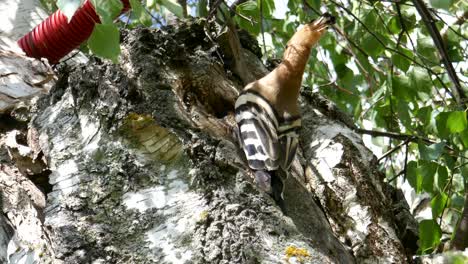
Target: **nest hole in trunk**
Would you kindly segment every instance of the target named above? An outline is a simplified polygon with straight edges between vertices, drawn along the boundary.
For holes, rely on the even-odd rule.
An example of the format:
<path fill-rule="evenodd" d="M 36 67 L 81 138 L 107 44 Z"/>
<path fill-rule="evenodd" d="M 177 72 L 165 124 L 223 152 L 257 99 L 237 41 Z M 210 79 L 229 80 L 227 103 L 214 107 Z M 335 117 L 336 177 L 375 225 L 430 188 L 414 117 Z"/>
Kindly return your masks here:
<path fill-rule="evenodd" d="M 189 78 L 182 79 L 181 91 L 182 101 L 186 107 L 197 107 L 210 116 L 221 119 L 234 112 L 234 106 L 237 95 L 230 92 L 225 91 L 219 87 L 216 87 L 216 83 L 204 83 L 201 85 L 194 82 Z"/>

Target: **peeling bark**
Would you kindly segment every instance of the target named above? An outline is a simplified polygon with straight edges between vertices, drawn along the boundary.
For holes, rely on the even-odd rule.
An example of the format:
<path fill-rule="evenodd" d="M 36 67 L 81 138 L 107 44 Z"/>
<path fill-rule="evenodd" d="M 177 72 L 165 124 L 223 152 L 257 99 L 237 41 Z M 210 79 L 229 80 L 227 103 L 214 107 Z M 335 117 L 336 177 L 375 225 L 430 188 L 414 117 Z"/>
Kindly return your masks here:
<path fill-rule="evenodd" d="M 40 61 L 11 52 L 2 50 L 0 45 L 0 114 L 10 111 L 20 104 L 28 101 L 32 98 L 42 93 L 43 94 L 47 93 L 53 84 L 55 83 L 54 76 L 52 69 Z"/>
<path fill-rule="evenodd" d="M 44 155 L 52 186 L 43 210 L 45 234 L 42 241 L 52 249 L 40 255 L 57 263 L 275 263 L 294 261 L 306 263 L 405 263 L 414 249 L 417 228 L 401 195 L 383 182 L 383 175 L 377 171 L 376 159 L 353 131 L 352 124 L 325 99 L 305 91 L 301 97 L 304 127 L 301 134 L 301 151 L 293 163 L 291 174 L 285 183 L 285 211 L 281 211 L 270 197 L 256 189 L 252 182 L 252 174 L 246 165 L 232 136 L 234 102 L 244 83 L 227 62 L 222 62 L 217 54 L 224 54 L 232 48 L 227 40 L 213 43 L 207 35 L 204 20 L 189 20 L 175 27 L 168 27 L 159 31 L 139 29 L 123 33 L 123 52 L 120 65 L 111 65 L 94 59 L 90 64 L 62 70 L 62 75 L 48 96 L 43 97 L 35 106 L 34 117 L 30 125 L 29 145 L 40 145 L 41 155 L 30 156 L 34 161 Z M 242 49 L 246 70 L 254 74 L 267 71 L 253 52 Z"/>

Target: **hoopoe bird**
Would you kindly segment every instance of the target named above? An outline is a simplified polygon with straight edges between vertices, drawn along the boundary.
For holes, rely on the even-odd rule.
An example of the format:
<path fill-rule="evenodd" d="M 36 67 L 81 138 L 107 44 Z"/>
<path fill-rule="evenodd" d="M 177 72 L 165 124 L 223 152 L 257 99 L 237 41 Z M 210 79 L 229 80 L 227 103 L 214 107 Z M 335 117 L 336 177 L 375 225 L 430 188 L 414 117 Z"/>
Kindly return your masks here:
<path fill-rule="evenodd" d="M 246 85 L 235 103 L 235 117 L 238 127 L 237 135 L 241 146 L 245 154 L 249 167 L 255 172 L 255 180 L 258 187 L 272 196 L 277 202 L 282 200 L 283 182 L 278 172 L 281 170 L 286 173 L 291 165 L 297 151 L 298 143 L 298 131 L 301 126 L 301 121 L 298 103 L 298 98 L 302 81 L 302 77 L 312 48 L 326 31 L 327 27 L 335 22 L 335 18 L 326 13 L 318 19 L 304 26 L 294 34 L 288 42 L 282 61 L 274 70 L 262 78 Z"/>

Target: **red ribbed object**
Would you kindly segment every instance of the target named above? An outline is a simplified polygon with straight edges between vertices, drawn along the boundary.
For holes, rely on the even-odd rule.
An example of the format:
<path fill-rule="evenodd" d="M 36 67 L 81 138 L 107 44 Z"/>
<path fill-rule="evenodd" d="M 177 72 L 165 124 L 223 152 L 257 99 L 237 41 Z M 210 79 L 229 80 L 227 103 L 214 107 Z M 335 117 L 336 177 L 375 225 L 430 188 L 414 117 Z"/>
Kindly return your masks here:
<path fill-rule="evenodd" d="M 17 41 L 18 44 L 27 56 L 35 58 L 46 58 L 50 63 L 55 64 L 62 58 L 89 38 L 93 30 L 96 23 L 100 23 L 100 20 L 91 2 L 87 0 L 75 13 L 68 24 L 67 18 L 59 9 L 30 32 Z M 130 8 L 129 0 L 121 0 L 124 6 L 122 13 Z"/>

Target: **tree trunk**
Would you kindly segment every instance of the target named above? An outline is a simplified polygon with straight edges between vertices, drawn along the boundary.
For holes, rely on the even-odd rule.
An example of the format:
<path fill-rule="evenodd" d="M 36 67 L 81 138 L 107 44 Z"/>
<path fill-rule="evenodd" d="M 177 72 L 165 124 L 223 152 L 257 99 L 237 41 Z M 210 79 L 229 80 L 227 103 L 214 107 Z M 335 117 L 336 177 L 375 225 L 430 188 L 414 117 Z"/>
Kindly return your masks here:
<path fill-rule="evenodd" d="M 252 182 L 252 174 L 248 169 L 233 137 L 233 106 L 238 93 L 245 84 L 231 67 L 234 63 L 224 57 L 232 47 L 229 41 L 212 42 L 206 34 L 211 28 L 202 20 L 189 20 L 175 27 L 168 27 L 162 30 L 137 29 L 123 33 L 123 52 L 119 66 L 95 60 L 88 64 L 61 70 L 62 75 L 54 88 L 33 107 L 34 115 L 28 127 L 17 133 L 28 133 L 31 160 L 40 160 L 43 154 L 46 167 L 34 173 L 27 170 L 4 173 L 6 178 L 43 175 L 50 171 L 51 192 L 45 184 L 42 192 L 48 192 L 44 209 L 36 205 L 38 225 L 42 229 L 36 232 L 44 246 L 40 249 L 30 248 L 39 259 L 60 263 L 277 263 L 294 260 L 305 263 L 405 263 L 416 248 L 417 227 L 401 194 L 385 183 L 383 174 L 378 172 L 376 159 L 363 144 L 352 123 L 326 99 L 309 92 L 302 93 L 303 127 L 300 138 L 301 148 L 285 184 L 285 211 L 281 210 L 269 196 L 258 190 Z M 242 48 L 243 64 L 248 73 L 258 76 L 267 72 L 259 59 L 252 51 Z M 17 138 L 16 143 L 0 145 L 10 153 L 5 160 L 17 164 L 21 156 L 10 154 L 27 144 Z M 19 232 L 17 224 L 9 224 L 14 215 L 0 218 L 0 227 Z M 243 47 L 256 47 L 255 42 L 243 34 L 240 38 Z M 11 240 L 11 236 L 0 237 L 0 246 Z M 0 259 L 9 257 L 0 248 Z M 21 167 L 29 168 L 31 161 Z"/>
<path fill-rule="evenodd" d="M 467 248 L 468 246 L 468 190 L 465 195 L 465 201 L 463 211 L 461 215 L 461 219 L 457 227 L 451 246 L 454 249 L 459 250 L 463 250 Z"/>

